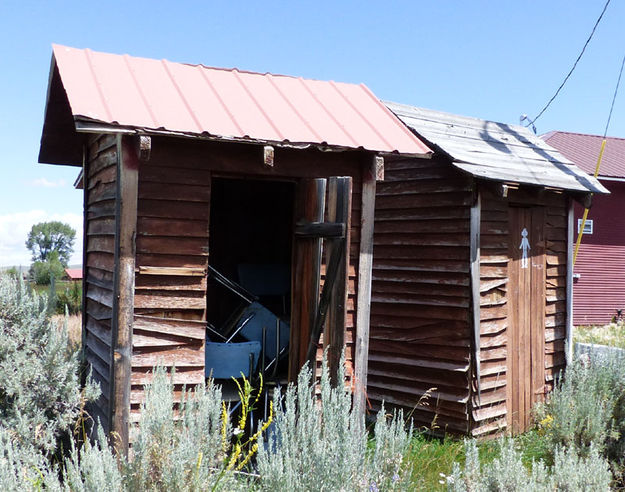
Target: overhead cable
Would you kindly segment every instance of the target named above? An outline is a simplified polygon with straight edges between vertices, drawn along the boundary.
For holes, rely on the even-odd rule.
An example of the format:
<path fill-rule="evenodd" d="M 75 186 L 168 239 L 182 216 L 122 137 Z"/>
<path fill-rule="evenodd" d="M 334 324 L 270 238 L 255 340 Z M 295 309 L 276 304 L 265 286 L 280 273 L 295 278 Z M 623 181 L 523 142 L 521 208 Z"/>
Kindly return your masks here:
<path fill-rule="evenodd" d="M 618 91 L 623 71 L 625 64 L 625 54 L 623 60 L 621 64 L 620 70 L 617 82 L 613 96 L 609 114 L 604 132 L 604 139 L 606 138 L 608 129 L 610 123 L 613 110 Z"/>
<path fill-rule="evenodd" d="M 592 30 L 581 51 L 570 70 L 559 87 L 551 98 L 535 118 L 534 118 L 525 125 L 527 127 L 534 124 L 536 120 L 542 116 L 542 115 L 556 98 L 572 74 L 584 53 L 594 34 L 611 0 L 607 0 L 600 15 L 597 20 Z"/>
<path fill-rule="evenodd" d="M 625 63 L 625 55 L 624 55 L 612 100 L 609 113 L 604 132 L 599 154 L 594 174 L 594 177 L 597 178 L 599 174 L 602 158 L 606 147 L 607 141 L 606 137 L 618 91 Z M 580 246 L 583 233 L 590 207 L 586 206 L 581 221 L 581 227 L 580 227 L 574 249 L 573 258 L 573 265 L 575 265 L 576 260 Z M 590 195 L 592 198 L 592 193 Z"/>

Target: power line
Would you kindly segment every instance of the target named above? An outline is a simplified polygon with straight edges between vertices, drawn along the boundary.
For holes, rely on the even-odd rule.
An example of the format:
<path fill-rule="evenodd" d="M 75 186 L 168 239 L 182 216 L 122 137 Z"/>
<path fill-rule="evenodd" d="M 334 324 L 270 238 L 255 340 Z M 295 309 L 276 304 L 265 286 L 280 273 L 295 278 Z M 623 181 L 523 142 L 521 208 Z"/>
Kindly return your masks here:
<path fill-rule="evenodd" d="M 534 124 L 537 119 L 543 114 L 555 99 L 558 95 L 572 74 L 584 53 L 594 34 L 611 0 L 607 0 L 600 15 L 597 20 L 592 30 L 581 51 L 573 65 L 561 84 L 558 88 L 555 93 L 535 118 L 527 123 L 525 126 L 527 127 Z"/>
<path fill-rule="evenodd" d="M 625 54 L 623 60 L 621 64 L 620 70 L 611 105 L 603 137 L 606 138 L 608 129 L 610 123 L 613 110 L 614 106 L 622 75 L 625 64 Z"/>

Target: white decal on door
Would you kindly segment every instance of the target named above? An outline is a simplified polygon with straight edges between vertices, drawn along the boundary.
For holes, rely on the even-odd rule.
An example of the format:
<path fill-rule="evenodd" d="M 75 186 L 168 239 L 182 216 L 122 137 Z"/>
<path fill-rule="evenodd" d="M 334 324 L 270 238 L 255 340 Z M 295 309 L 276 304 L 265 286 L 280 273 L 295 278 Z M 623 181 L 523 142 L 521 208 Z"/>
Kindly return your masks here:
<path fill-rule="evenodd" d="M 519 247 L 522 251 L 521 264 L 521 268 L 528 268 L 528 252 L 531 248 L 527 237 L 528 233 L 526 228 L 523 228 L 521 233 L 522 237 L 520 246 Z"/>

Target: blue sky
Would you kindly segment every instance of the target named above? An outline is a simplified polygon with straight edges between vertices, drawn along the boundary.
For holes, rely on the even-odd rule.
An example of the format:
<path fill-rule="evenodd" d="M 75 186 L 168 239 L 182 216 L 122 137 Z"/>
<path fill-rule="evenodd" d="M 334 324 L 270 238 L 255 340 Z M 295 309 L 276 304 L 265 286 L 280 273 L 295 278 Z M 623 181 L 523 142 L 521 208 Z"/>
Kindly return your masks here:
<path fill-rule="evenodd" d="M 602 0 L 506 1 L 329 1 L 197 2 L 145 1 L 120 2 L 0 0 L 0 265 L 29 264 L 29 254 L 24 245 L 27 233 L 34 222 L 57 219 L 81 228 L 82 197 L 72 186 L 78 172 L 76 168 L 37 164 L 51 54 L 51 43 L 168 60 L 366 84 L 379 98 L 508 123 L 518 123 L 520 114 L 536 115 L 555 91 L 580 51 L 606 1 Z M 625 46 L 625 1 L 613 0 L 576 71 L 550 109 L 535 123 L 540 134 L 554 129 L 602 135 Z M 625 137 L 625 87 L 616 102 L 609 135 Z M 80 231 L 72 263 L 80 263 Z"/>

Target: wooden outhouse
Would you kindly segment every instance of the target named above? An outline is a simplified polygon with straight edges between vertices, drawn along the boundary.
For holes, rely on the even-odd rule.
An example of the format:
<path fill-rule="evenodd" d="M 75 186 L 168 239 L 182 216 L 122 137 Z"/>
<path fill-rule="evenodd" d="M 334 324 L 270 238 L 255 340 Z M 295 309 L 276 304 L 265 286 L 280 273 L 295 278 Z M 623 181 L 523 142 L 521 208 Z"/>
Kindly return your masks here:
<path fill-rule="evenodd" d="M 354 364 L 354 380 L 366 382 L 366 343 L 368 339 L 372 232 L 376 180 L 386 156 L 398 153 L 426 158 L 432 153 L 364 86 L 204 67 L 54 46 L 39 162 L 82 167 L 84 191 L 84 279 L 83 344 L 86 359 L 103 392 L 92 413 L 108 431 L 116 431 L 125 445 L 129 440 L 129 424 L 136 419 L 154 364 L 176 368 L 175 384 L 193 385 L 206 378 L 205 344 L 208 321 L 221 315 L 228 301 L 211 281 L 210 272 L 231 287 L 243 265 L 260 265 L 263 272 L 276 265 L 262 280 L 281 276 L 283 320 L 291 326 L 287 368 L 291 379 L 307 359 L 317 357 L 318 331 L 326 321 L 323 337 L 330 349 L 330 364 L 336 366 L 341 346 L 347 344 L 347 359 Z M 365 399 L 361 390 L 357 402 Z"/>
<path fill-rule="evenodd" d="M 367 394 L 374 406 L 384 402 L 410 409 L 418 423 L 442 431 L 480 436 L 502 430 L 522 431 L 530 424 L 530 407 L 552 388 L 555 375 L 566 365 L 565 346 L 571 334 L 571 249 L 573 200 L 585 201 L 591 192 L 604 193 L 606 189 L 525 128 L 390 103 L 388 107 L 435 153 L 430 161 L 396 156 L 385 161 L 385 181 L 377 185 L 370 339 Z"/>

